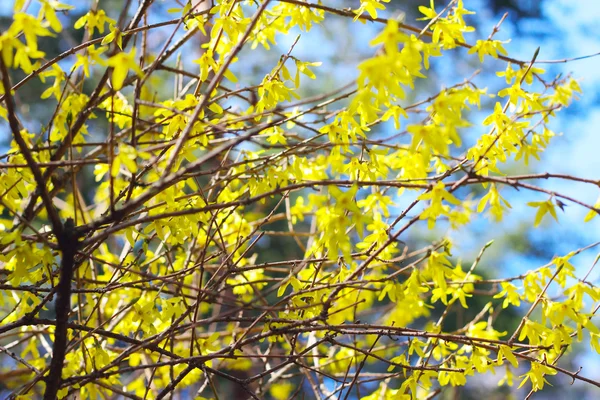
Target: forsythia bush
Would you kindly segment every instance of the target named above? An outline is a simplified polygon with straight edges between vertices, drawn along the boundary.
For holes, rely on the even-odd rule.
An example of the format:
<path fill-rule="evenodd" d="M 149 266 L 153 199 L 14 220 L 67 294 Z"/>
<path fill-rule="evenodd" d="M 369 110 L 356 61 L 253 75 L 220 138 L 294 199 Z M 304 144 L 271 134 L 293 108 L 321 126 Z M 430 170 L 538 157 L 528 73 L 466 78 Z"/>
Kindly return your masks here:
<path fill-rule="evenodd" d="M 599 353 L 600 333 L 594 316 L 600 304 L 600 289 L 576 273 L 573 257 L 594 245 L 548 260 L 548 264 L 515 276 L 484 277 L 477 268 L 491 243 L 480 243 L 481 251 L 472 264 L 462 265 L 453 259 L 450 232 L 465 229 L 478 217 L 499 221 L 512 209 L 504 193 L 514 188 L 537 196 L 529 205 L 532 225 L 559 218 L 560 209 L 569 202 L 588 209 L 587 221 L 600 212 L 600 207 L 537 185 L 537 179 L 567 179 L 598 186 L 597 181 L 549 173 L 515 175 L 510 171 L 539 157 L 556 136 L 546 124 L 581 91 L 571 76 L 546 76 L 532 53 L 530 60 L 511 59 L 494 32 L 475 32 L 462 0 L 419 8 L 422 18 L 415 22 L 380 18 L 389 0 L 363 0 L 338 9 L 324 1 L 285 0 L 133 1 L 123 10 L 102 9 L 102 0 L 86 11 L 54 0 L 15 1 L 10 26 L 0 34 L 1 107 L 2 133 L 12 135 L 0 167 L 0 371 L 3 393 L 14 399 L 183 398 L 295 398 L 428 399 L 494 371 L 500 384 L 539 392 L 558 374 L 599 386 L 582 371 L 572 371 L 560 361 L 578 343 Z M 374 26 L 379 33 L 370 38 L 371 56 L 359 62 L 354 82 L 334 88 L 319 59 L 299 59 L 294 50 L 305 34 L 335 19 Z M 477 74 L 435 92 L 423 93 L 434 62 L 440 67 L 455 52 L 484 68 L 504 63 L 497 75 L 504 88 L 493 92 L 476 84 Z M 22 114 L 19 96 L 33 84 L 43 87 L 40 102 L 53 112 L 36 130 Z M 40 41 L 59 40 L 65 20 L 78 13 L 71 31 L 83 33 L 82 41 L 60 54 L 47 54 Z M 250 58 L 276 52 L 275 42 L 292 37 L 288 51 L 260 60 L 267 73 L 251 83 Z M 509 332 L 498 327 L 497 318 L 511 309 L 522 317 Z M 411 239 L 412 228 L 421 225 L 432 230 L 427 243 Z M 474 309 L 469 320 L 447 324 L 461 309 Z"/>

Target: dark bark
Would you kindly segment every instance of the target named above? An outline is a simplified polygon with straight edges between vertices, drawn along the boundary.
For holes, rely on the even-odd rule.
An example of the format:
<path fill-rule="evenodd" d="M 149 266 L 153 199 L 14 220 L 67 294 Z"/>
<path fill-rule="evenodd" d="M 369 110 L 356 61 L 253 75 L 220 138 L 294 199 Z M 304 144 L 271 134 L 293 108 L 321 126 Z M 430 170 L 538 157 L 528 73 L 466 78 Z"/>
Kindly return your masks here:
<path fill-rule="evenodd" d="M 71 306 L 70 298 L 71 296 L 71 283 L 73 276 L 75 254 L 76 254 L 78 243 L 78 238 L 75 232 L 73 220 L 69 219 L 65 224 L 62 236 L 58 239 L 62 254 L 60 277 L 57 289 L 57 297 L 55 305 L 56 320 L 55 335 L 53 347 L 53 354 L 48 375 L 46 378 L 46 389 L 44 395 L 44 400 L 55 400 L 61 384 L 61 379 L 67 344 L 67 328 Z"/>

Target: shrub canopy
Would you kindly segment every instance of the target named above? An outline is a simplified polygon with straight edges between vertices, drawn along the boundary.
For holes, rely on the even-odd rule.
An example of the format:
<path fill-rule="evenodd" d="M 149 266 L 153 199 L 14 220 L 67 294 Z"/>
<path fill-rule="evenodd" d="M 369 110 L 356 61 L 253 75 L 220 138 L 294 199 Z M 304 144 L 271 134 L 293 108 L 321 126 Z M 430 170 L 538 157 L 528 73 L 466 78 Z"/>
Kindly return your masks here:
<path fill-rule="evenodd" d="M 529 60 L 512 59 L 496 36 L 502 21 L 490 32 L 477 32 L 468 24 L 478 18 L 459 0 L 446 5 L 419 6 L 419 21 L 403 21 L 385 0 L 362 0 L 356 9 L 298 0 L 197 1 L 184 4 L 146 0 L 127 2 L 122 10 L 103 8 L 103 0 L 86 10 L 50 0 L 16 1 L 10 24 L 0 35 L 0 61 L 3 131 L 12 137 L 0 164 L 0 310 L 0 372 L 3 390 L 14 398 L 166 398 L 294 398 L 429 399 L 495 371 L 504 394 L 520 386 L 532 391 L 546 390 L 550 376 L 559 374 L 600 387 L 598 383 L 560 363 L 576 345 L 600 352 L 600 333 L 593 318 L 600 304 L 600 290 L 576 270 L 572 257 L 596 244 L 547 260 L 547 264 L 512 276 L 497 268 L 481 268 L 491 243 L 478 243 L 480 253 L 464 264 L 452 256 L 453 233 L 466 231 L 487 218 L 493 228 L 511 209 L 506 193 L 518 189 L 533 226 L 554 224 L 566 203 L 589 210 L 586 221 L 595 217 L 600 207 L 548 187 L 558 179 L 598 186 L 598 181 L 552 173 L 532 174 L 526 166 L 552 144 L 555 134 L 548 124 L 581 90 L 571 76 L 547 76 L 533 53 Z M 347 36 L 365 24 L 377 32 L 369 38 L 370 56 L 360 60 L 350 84 L 339 84 L 339 64 L 297 55 L 300 42 L 313 39 L 338 20 L 351 23 Z M 432 71 L 453 68 L 457 56 L 466 60 L 458 83 L 442 82 Z M 37 92 L 39 114 L 28 114 L 22 98 Z M 327 53 L 345 53 L 340 38 Z M 43 43 L 66 46 L 54 54 Z M 283 53 L 277 42 L 291 43 Z"/>

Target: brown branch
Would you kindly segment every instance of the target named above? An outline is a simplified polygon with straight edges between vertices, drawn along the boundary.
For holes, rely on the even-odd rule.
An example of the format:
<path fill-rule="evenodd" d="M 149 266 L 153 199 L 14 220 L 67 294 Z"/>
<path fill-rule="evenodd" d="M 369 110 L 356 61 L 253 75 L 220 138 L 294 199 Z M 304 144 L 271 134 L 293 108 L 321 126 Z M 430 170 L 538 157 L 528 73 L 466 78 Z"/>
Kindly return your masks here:
<path fill-rule="evenodd" d="M 193 128 L 199 115 L 208 103 L 213 91 L 219 84 L 221 80 L 227 71 L 231 63 L 243 47 L 248 37 L 254 28 L 258 20 L 268 5 L 271 0 L 265 0 L 259 7 L 249 24 L 246 30 L 223 63 L 219 70 L 209 84 L 205 92 L 200 101 L 194 109 L 185 127 L 181 133 L 167 162 L 164 172 L 165 176 L 169 174 L 182 148 Z"/>
<path fill-rule="evenodd" d="M 74 224 L 72 219 L 68 219 L 59 240 L 61 244 L 62 256 L 60 268 L 60 279 L 57 288 L 57 297 L 55 306 L 56 320 L 52 358 L 48 375 L 46 378 L 46 389 L 44 395 L 44 400 L 54 400 L 60 387 L 63 368 L 67 345 L 67 327 L 69 316 L 71 309 L 71 282 L 73 277 L 74 267 L 74 259 L 78 245 L 78 239 L 74 229 Z"/>
<path fill-rule="evenodd" d="M 61 236 L 63 227 L 59 217 L 53 205 L 51 198 L 48 193 L 46 186 L 47 178 L 43 177 L 40 169 L 33 157 L 27 144 L 21 134 L 13 103 L 9 73 L 3 59 L 0 58 L 0 71 L 2 74 L 2 81 L 5 93 L 4 99 L 6 106 L 10 129 L 17 144 L 27 162 L 28 166 L 31 170 L 37 185 L 37 191 L 39 192 L 49 217 L 54 232 L 57 237 Z"/>

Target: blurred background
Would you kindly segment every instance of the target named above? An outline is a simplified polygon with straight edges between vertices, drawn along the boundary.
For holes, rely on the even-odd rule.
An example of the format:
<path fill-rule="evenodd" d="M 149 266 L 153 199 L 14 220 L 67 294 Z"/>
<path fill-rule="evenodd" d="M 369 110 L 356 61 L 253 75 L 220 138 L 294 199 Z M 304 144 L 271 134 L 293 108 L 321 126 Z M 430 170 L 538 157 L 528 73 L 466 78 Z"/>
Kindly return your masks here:
<path fill-rule="evenodd" d="M 532 209 L 526 206 L 526 202 L 545 200 L 540 196 L 504 188 L 501 194 L 512 204 L 512 211 L 499 226 L 483 215 L 457 233 L 440 224 L 435 231 L 428 231 L 425 224 L 417 225 L 404 240 L 412 246 L 421 246 L 446 234 L 452 238 L 454 261 L 470 262 L 487 242 L 493 239 L 494 243 L 487 251 L 476 273 L 490 277 L 514 276 L 547 263 L 555 256 L 561 256 L 600 239 L 600 217 L 584 225 L 585 209 L 568 203 L 560 213 L 558 223 L 549 220 L 534 230 Z M 561 60 L 600 53 L 600 2 L 593 0 L 464 0 L 465 7 L 477 13 L 465 19 L 478 30 L 464 36 L 470 44 L 487 37 L 505 12 L 509 14 L 494 39 L 512 41 L 504 45 L 511 57 L 529 61 L 539 45 L 540 51 L 537 60 Z M 356 64 L 375 53 L 368 43 L 381 30 L 382 24 L 354 23 L 349 19 L 326 14 L 326 24 L 307 33 L 293 30 L 287 37 L 279 37 L 271 49 L 244 50 L 233 70 L 240 80 L 239 85 L 256 84 L 273 68 L 282 53 L 286 53 L 298 34 L 303 36 L 292 53 L 302 61 L 323 61 L 323 66 L 313 68 L 319 79 L 303 83 L 302 97 L 325 92 L 351 82 L 357 75 Z M 558 74 L 571 74 L 579 80 L 583 93 L 578 101 L 560 113 L 550 126 L 558 135 L 540 161 L 533 160 L 527 170 L 510 166 L 505 170 L 515 174 L 542 172 L 570 174 L 585 178 L 600 179 L 600 157 L 596 156 L 600 148 L 600 115 L 598 90 L 600 83 L 600 56 L 562 63 L 539 63 L 547 72 L 548 81 Z M 459 83 L 481 68 L 474 81 L 480 88 L 487 87 L 489 93 L 495 93 L 505 80 L 495 74 L 506 69 L 506 62 L 487 59 L 482 65 L 475 55 L 467 56 L 466 49 L 456 49 L 439 60 L 433 60 L 427 77 L 406 99 L 406 104 L 426 98 L 443 88 Z M 55 103 L 51 99 L 40 101 L 40 94 L 45 88 L 35 79 L 17 93 L 19 112 L 28 129 L 37 133 L 50 118 Z M 42 48 L 48 59 L 83 41 L 83 30 L 73 30 L 72 25 L 96 2 L 62 0 L 77 8 L 61 18 L 65 28 L 58 38 L 43 38 Z M 501 374 L 470 379 L 468 386 L 446 393 L 444 398 L 475 399 L 485 395 L 487 399 L 524 398 L 528 390 L 496 386 Z M 552 385 L 533 397 L 541 399 L 565 398 L 600 399 L 600 389 L 558 376 L 548 378 Z M 573 351 L 562 359 L 561 366 L 576 371 L 581 365 L 584 376 L 600 381 L 600 357 L 583 351 L 575 344 Z M 600 193 L 598 189 L 566 181 L 551 181 L 537 184 L 593 204 Z M 403 14 L 407 23 L 423 26 L 423 22 L 416 22 L 418 5 L 429 5 L 429 1 L 390 0 L 381 16 L 396 17 Z M 276 236 L 262 242 L 261 257 L 264 261 L 279 259 L 298 250 L 291 240 Z M 199 36 L 198 40 L 183 47 L 178 63 L 187 71 L 197 71 L 197 65 L 191 62 L 202 54 L 201 45 L 206 39 Z M 153 5 L 149 23 L 178 17 L 166 11 L 181 6 L 175 1 L 160 1 Z M 152 85 L 159 97 L 173 96 L 173 76 L 158 72 Z M 580 277 L 584 275 L 596 258 L 599 249 L 592 249 L 572 258 Z M 522 317 L 515 312 L 506 312 L 498 321 L 495 329 L 512 331 Z M 125 2 L 120 0 L 100 0 L 97 7 L 105 11 L 116 20 Z M 90 132 L 93 138 L 103 140 L 106 136 L 106 119 L 99 113 Z M 0 1 L 0 30 L 9 26 L 13 1 Z M 172 28 L 156 30 L 149 45 L 157 50 L 162 47 Z M 0 155 L 5 152 L 10 141 L 7 124 L 0 122 Z M 324 5 L 341 8 L 359 8 L 359 0 L 325 1 Z M 464 146 L 468 146 L 483 131 L 476 125 L 463 132 Z M 393 127 L 383 124 L 372 131 L 372 135 L 386 135 Z M 475 122 L 480 121 L 486 112 L 473 111 L 470 117 Z M 398 200 L 397 208 L 401 210 L 409 198 L 404 196 Z M 68 59 L 60 64 L 67 71 L 74 59 Z M 598 285 L 598 275 L 596 271 L 588 280 Z M 86 196 L 92 202 L 94 188 L 90 186 Z M 440 11 L 447 3 L 436 2 L 436 10 Z M 482 308 L 482 304 L 473 304 L 473 314 Z M 14 73 L 13 83 L 24 76 Z M 34 1 L 30 9 L 34 13 L 38 6 Z M 493 106 L 494 98 L 481 108 Z M 88 84 L 92 89 L 97 73 Z M 469 317 L 457 315 L 456 320 Z M 91 168 L 81 174 L 91 174 Z M 175 58 L 169 65 L 175 66 Z"/>

